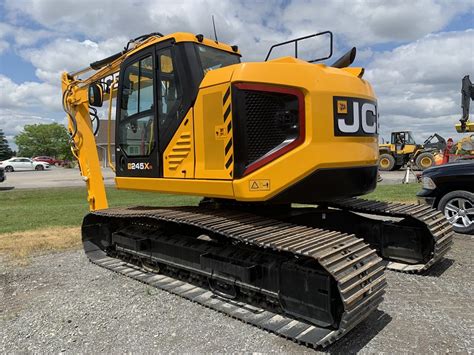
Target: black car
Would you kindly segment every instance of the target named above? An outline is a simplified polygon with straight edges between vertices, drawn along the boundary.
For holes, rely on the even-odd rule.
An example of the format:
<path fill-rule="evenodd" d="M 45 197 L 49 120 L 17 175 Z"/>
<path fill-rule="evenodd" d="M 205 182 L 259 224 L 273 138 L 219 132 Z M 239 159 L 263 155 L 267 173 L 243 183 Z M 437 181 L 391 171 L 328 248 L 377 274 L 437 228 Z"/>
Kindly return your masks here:
<path fill-rule="evenodd" d="M 449 222 L 453 225 L 453 229 L 457 232 L 462 233 L 474 233 L 474 160 L 460 161 L 427 169 L 422 174 L 422 181 L 423 189 L 417 195 L 419 202 L 430 205 L 444 213 Z"/>
<path fill-rule="evenodd" d="M 3 167 L 0 167 L 0 183 L 6 180 L 6 175 Z"/>

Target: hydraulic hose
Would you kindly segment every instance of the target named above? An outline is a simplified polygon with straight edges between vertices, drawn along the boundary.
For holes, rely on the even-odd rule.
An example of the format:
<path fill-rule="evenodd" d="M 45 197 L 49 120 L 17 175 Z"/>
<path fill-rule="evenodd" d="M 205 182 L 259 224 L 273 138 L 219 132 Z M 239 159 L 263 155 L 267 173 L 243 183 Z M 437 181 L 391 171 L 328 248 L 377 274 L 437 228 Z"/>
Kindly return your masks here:
<path fill-rule="evenodd" d="M 70 141 L 73 142 L 76 135 L 77 135 L 78 129 L 77 122 L 74 116 L 70 111 L 68 105 L 66 101 L 71 91 L 71 85 L 69 85 L 63 94 L 62 101 L 63 110 L 65 111 L 71 123 L 72 127 L 72 132 L 70 132 Z"/>

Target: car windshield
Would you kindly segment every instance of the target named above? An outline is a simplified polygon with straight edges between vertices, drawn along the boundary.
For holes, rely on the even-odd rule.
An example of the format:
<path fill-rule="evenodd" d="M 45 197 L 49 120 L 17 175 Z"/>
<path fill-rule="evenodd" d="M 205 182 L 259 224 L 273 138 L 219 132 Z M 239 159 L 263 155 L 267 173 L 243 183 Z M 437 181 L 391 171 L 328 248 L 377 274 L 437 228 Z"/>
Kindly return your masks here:
<path fill-rule="evenodd" d="M 201 62 L 202 68 L 205 74 L 211 70 L 218 69 L 227 66 L 240 63 L 240 59 L 239 55 L 230 53 L 225 51 L 210 47 L 202 45 L 196 45 L 197 49 Z"/>

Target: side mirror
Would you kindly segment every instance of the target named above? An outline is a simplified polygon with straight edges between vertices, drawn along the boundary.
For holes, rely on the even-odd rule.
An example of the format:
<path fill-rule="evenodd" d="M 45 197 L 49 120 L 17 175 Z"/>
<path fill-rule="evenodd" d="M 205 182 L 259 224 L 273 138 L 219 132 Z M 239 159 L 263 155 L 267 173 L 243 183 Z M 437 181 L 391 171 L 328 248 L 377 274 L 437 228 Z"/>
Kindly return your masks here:
<path fill-rule="evenodd" d="M 88 91 L 88 95 L 89 105 L 91 106 L 98 107 L 102 107 L 103 101 L 103 89 L 101 85 L 97 83 L 93 83 L 89 85 Z"/>

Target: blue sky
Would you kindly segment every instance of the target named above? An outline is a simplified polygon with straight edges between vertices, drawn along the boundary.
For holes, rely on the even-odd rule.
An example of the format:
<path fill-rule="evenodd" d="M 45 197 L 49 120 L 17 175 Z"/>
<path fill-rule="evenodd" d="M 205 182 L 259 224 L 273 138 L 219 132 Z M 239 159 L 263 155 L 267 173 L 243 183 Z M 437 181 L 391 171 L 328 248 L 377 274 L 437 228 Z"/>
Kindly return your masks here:
<path fill-rule="evenodd" d="M 386 137 L 391 130 L 412 129 L 419 141 L 435 131 L 443 135 L 456 137 L 453 126 L 461 114 L 459 93 L 462 75 L 470 74 L 474 79 L 474 2 L 430 0 L 410 1 L 355 0 L 327 1 L 292 0 L 278 1 L 168 1 L 138 0 L 133 2 L 113 0 L 84 0 L 80 2 L 67 0 L 0 0 L 0 126 L 6 133 L 11 144 L 24 124 L 38 123 L 65 122 L 60 103 L 60 73 L 64 70 L 74 70 L 120 50 L 128 39 L 144 33 L 156 31 L 167 33 L 186 31 L 212 36 L 211 14 L 215 16 L 220 41 L 238 45 L 246 61 L 262 60 L 271 44 L 322 30 L 330 30 L 334 33 L 336 54 L 340 54 L 354 45 L 359 49 L 355 65 L 366 67 L 366 78 L 371 82 L 377 93 L 381 118 L 381 134 Z"/>

